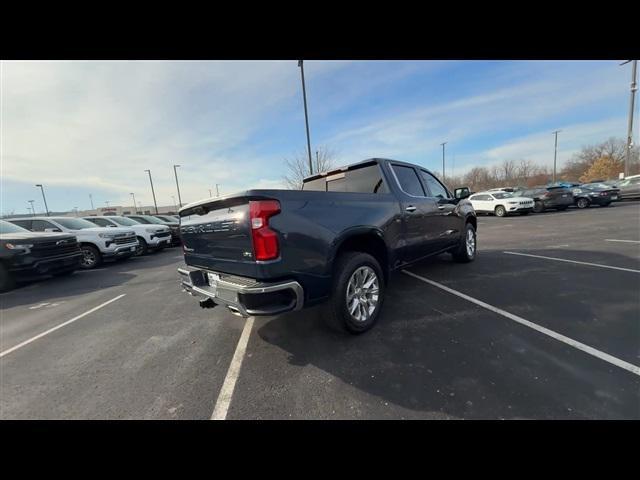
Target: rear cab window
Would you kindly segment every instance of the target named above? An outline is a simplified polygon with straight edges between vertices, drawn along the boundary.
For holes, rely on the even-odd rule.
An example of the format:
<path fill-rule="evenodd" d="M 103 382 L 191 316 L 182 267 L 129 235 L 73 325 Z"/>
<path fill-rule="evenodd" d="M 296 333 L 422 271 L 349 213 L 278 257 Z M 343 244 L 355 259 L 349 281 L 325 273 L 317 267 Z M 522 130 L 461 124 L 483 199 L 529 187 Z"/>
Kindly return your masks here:
<path fill-rule="evenodd" d="M 303 184 L 303 190 L 308 191 L 317 191 L 379 194 L 390 193 L 378 164 L 372 164 L 366 166 L 332 174 L 311 180 Z"/>

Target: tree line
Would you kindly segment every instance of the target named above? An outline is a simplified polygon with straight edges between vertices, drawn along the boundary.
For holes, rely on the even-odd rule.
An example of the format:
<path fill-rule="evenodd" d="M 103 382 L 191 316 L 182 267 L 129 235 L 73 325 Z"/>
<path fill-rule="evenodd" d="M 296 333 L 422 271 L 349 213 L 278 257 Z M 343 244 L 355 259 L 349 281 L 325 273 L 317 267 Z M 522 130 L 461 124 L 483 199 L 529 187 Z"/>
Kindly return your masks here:
<path fill-rule="evenodd" d="M 451 188 L 467 186 L 474 192 L 502 186 L 534 187 L 548 184 L 552 181 L 553 173 L 551 167 L 537 164 L 529 159 L 510 159 L 494 165 L 473 167 L 464 174 L 455 176 L 447 175 L 444 182 Z M 602 142 L 585 146 L 568 160 L 557 173 L 555 181 L 578 182 L 587 182 L 597 180 L 608 180 L 617 179 L 620 173 L 624 171 L 624 164 L 626 152 L 626 140 L 612 137 Z M 289 189 L 300 189 L 304 178 L 309 175 L 308 155 L 306 151 L 285 160 L 287 170 L 283 180 Z M 328 171 L 338 166 L 336 151 L 322 145 L 311 157 L 315 173 Z M 632 148 L 629 175 L 640 174 L 640 150 L 637 146 Z M 440 176 L 442 172 L 434 172 Z"/>

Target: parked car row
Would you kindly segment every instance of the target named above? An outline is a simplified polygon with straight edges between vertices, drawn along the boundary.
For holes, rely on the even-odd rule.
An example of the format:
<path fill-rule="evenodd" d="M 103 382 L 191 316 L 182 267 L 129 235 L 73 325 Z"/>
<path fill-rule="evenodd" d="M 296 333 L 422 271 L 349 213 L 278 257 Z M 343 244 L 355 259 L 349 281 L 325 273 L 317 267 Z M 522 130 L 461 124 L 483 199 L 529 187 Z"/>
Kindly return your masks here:
<path fill-rule="evenodd" d="M 179 219 L 173 216 L 131 215 L 129 216 L 91 216 L 82 218 L 70 217 L 29 217 L 0 220 L 0 292 L 12 289 L 17 281 L 27 281 L 45 275 L 63 275 L 70 274 L 79 269 L 92 269 L 104 262 L 122 260 L 137 255 L 142 255 L 181 243 L 179 231 Z"/>
<path fill-rule="evenodd" d="M 640 176 L 628 178 L 617 184 L 601 181 L 587 183 L 583 184 L 563 182 L 549 186 L 542 186 L 525 189 L 517 187 L 508 187 L 494 188 L 481 192 L 474 192 L 469 199 L 477 213 L 494 214 L 501 217 L 511 214 L 527 215 L 531 212 L 541 213 L 547 210 L 555 210 L 562 211 L 572 206 L 582 209 L 595 205 L 606 207 L 612 203 L 623 199 L 640 198 Z"/>

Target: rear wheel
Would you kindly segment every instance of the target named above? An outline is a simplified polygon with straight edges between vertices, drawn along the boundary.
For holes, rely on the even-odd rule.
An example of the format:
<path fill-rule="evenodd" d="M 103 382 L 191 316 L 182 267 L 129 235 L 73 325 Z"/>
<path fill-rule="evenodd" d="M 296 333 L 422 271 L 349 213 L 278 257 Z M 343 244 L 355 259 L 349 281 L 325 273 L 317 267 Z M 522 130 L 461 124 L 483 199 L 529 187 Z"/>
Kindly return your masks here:
<path fill-rule="evenodd" d="M 544 204 L 540 201 L 535 201 L 533 211 L 536 213 L 542 213 L 544 210 Z"/>
<path fill-rule="evenodd" d="M 5 292 L 10 290 L 15 287 L 15 281 L 12 275 L 4 264 L 0 263 L 0 292 Z"/>
<path fill-rule="evenodd" d="M 585 198 L 579 198 L 576 203 L 576 206 L 581 209 L 587 208 L 589 205 L 589 201 Z"/>
<path fill-rule="evenodd" d="M 91 269 L 97 267 L 101 262 L 101 257 L 100 253 L 98 249 L 90 245 L 82 245 L 81 250 L 83 254 L 80 265 L 84 269 Z"/>
<path fill-rule="evenodd" d="M 337 259 L 331 298 L 328 305 L 327 323 L 334 330 L 356 334 L 362 333 L 372 328 L 377 320 L 383 303 L 385 287 L 383 274 L 379 262 L 371 255 L 361 252 L 346 252 Z"/>
<path fill-rule="evenodd" d="M 505 207 L 500 205 L 495 208 L 495 215 L 499 217 L 504 217 L 506 214 L 506 209 L 504 208 Z"/>
<path fill-rule="evenodd" d="M 466 223 L 465 228 L 464 235 L 462 235 L 458 247 L 452 253 L 453 258 L 456 262 L 463 263 L 469 263 L 475 259 L 477 251 L 477 238 L 475 229 L 471 223 Z"/>

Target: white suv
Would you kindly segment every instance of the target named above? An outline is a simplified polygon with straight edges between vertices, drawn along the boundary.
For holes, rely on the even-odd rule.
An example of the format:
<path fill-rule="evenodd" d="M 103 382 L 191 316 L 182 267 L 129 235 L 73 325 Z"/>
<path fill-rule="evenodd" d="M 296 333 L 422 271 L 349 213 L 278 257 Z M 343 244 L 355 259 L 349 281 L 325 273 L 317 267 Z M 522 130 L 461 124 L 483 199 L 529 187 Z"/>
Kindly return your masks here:
<path fill-rule="evenodd" d="M 533 210 L 534 202 L 532 198 L 517 196 L 513 193 L 502 191 L 487 191 L 473 194 L 468 198 L 477 213 L 493 213 L 499 217 L 503 217 L 511 213 L 518 213 L 521 215 L 527 215 Z"/>
<path fill-rule="evenodd" d="M 138 241 L 132 228 L 120 228 L 108 231 L 80 218 L 68 217 L 30 217 L 26 218 L 9 219 L 10 222 L 32 231 L 41 232 L 61 232 L 70 233 L 76 236 L 81 248 L 83 255 L 81 262 L 81 268 L 88 269 L 94 268 L 104 260 L 113 260 L 127 258 L 135 255 L 138 248 Z"/>
<path fill-rule="evenodd" d="M 148 250 L 159 250 L 171 245 L 171 232 L 169 227 L 162 225 L 150 225 L 142 224 L 132 219 L 120 216 L 113 216 L 92 216 L 83 218 L 101 227 L 126 227 L 135 231 L 139 244 L 138 254 L 142 255 L 146 254 Z"/>

